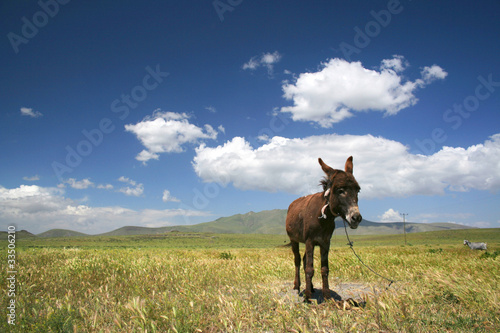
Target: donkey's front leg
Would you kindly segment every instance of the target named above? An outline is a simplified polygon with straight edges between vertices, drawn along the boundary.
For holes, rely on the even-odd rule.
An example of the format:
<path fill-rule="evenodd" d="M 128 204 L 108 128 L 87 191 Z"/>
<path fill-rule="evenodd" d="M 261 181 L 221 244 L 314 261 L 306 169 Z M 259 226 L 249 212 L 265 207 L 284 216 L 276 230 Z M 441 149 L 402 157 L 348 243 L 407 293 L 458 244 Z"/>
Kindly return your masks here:
<path fill-rule="evenodd" d="M 308 303 L 312 295 L 313 290 L 312 283 L 312 278 L 314 274 L 313 258 L 314 256 L 314 245 L 312 241 L 313 240 L 307 240 L 305 244 L 305 259 L 306 259 L 304 264 L 305 268 L 306 287 L 305 292 L 305 299 Z"/>
<path fill-rule="evenodd" d="M 295 268 L 295 272 L 294 289 L 298 290 L 299 294 L 300 292 L 300 269 L 301 259 L 299 249 L 299 243 L 294 241 L 291 241 L 292 250 L 294 255 Z"/>
<path fill-rule="evenodd" d="M 322 289 L 323 296 L 325 300 L 331 298 L 331 292 L 330 292 L 328 279 L 329 271 L 328 257 L 329 251 L 329 244 L 325 244 L 321 246 L 320 245 L 321 263 L 321 272 L 323 284 L 323 291 Z"/>

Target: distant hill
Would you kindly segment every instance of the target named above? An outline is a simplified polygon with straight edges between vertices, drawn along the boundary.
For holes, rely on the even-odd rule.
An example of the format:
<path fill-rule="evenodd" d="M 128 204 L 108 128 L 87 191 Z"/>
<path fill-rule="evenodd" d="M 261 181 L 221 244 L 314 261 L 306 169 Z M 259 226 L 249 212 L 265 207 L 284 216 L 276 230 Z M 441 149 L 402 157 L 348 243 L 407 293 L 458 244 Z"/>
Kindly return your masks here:
<path fill-rule="evenodd" d="M 35 235 L 26 230 L 22 230 L 20 231 L 16 231 L 15 236 L 16 234 L 16 239 L 20 239 L 27 238 L 36 237 Z M 0 240 L 7 240 L 8 238 L 8 232 L 4 231 L 1 231 L 0 234 Z"/>
<path fill-rule="evenodd" d="M 274 234 L 286 234 L 285 225 L 287 210 L 281 209 L 262 211 L 257 213 L 251 212 L 244 214 L 238 214 L 227 217 L 223 217 L 213 221 L 190 226 L 186 226 L 190 231 L 203 232 L 226 233 L 251 233 Z M 403 222 L 380 223 L 367 220 L 363 220 L 356 230 L 348 229 L 349 234 L 357 235 L 392 234 L 403 234 Z M 432 231 L 458 229 L 466 229 L 472 227 L 451 223 L 406 223 L 406 232 L 410 233 Z M 336 228 L 335 233 L 345 233 L 342 219 L 338 218 L 336 221 Z M 184 229 L 176 229 L 180 231 L 184 231 Z"/>
<path fill-rule="evenodd" d="M 363 220 L 357 229 L 353 230 L 347 226 L 349 235 L 376 235 L 403 234 L 404 222 L 374 222 L 366 220 Z M 465 229 L 473 228 L 468 226 L 445 222 L 441 223 L 411 223 L 406 222 L 406 233 L 413 233 L 444 230 Z M 342 219 L 336 219 L 336 225 L 335 234 L 345 234 L 344 225 Z"/>
<path fill-rule="evenodd" d="M 159 234 L 172 231 L 191 232 L 228 233 L 253 234 L 286 234 L 285 225 L 287 210 L 283 209 L 276 209 L 258 212 L 249 212 L 245 214 L 238 214 L 227 217 L 223 217 L 219 218 L 214 221 L 191 225 L 175 226 L 155 228 L 137 227 L 127 226 L 100 235 L 111 236 L 127 235 L 150 234 Z M 403 222 L 382 223 L 363 220 L 356 230 L 348 229 L 349 234 L 356 235 L 397 234 L 403 234 Z M 467 226 L 451 223 L 406 223 L 406 232 L 410 233 L 442 230 L 463 229 L 472 228 Z M 335 233 L 344 232 L 344 227 L 341 219 L 337 219 Z"/>
<path fill-rule="evenodd" d="M 87 234 L 75 231 L 63 229 L 52 229 L 45 232 L 36 235 L 39 237 L 45 238 L 62 237 L 67 237 L 90 236 Z"/>
<path fill-rule="evenodd" d="M 202 223 L 194 225 L 184 225 L 164 227 L 154 228 L 127 226 L 105 233 L 99 235 L 103 236 L 116 236 L 131 235 L 154 234 L 158 234 L 175 231 L 186 232 L 205 232 L 216 233 L 265 234 L 285 234 L 284 230 L 286 210 L 275 209 L 256 213 L 252 212 L 244 214 L 238 214 L 227 217 L 222 217 L 214 221 Z"/>
<path fill-rule="evenodd" d="M 99 236 L 118 236 L 137 235 L 156 234 L 160 234 L 171 231 L 177 227 L 167 227 L 151 228 L 145 227 L 129 226 L 125 226 L 109 232 L 105 233 L 99 234 Z"/>
<path fill-rule="evenodd" d="M 283 209 L 276 209 L 258 212 L 249 212 L 245 214 L 238 214 L 227 217 L 223 217 L 219 218 L 214 221 L 191 225 L 168 226 L 164 227 L 154 228 L 131 226 L 127 226 L 105 233 L 95 236 L 116 236 L 158 234 L 175 231 L 184 232 L 236 233 L 245 234 L 286 234 L 285 227 L 285 222 L 287 210 Z M 403 234 L 403 222 L 382 223 L 363 220 L 356 230 L 348 229 L 349 235 L 376 235 Z M 406 222 L 406 232 L 411 233 L 443 230 L 464 229 L 473 228 L 468 226 L 451 223 L 416 223 Z M 37 235 L 39 237 L 59 237 L 90 236 L 86 234 L 69 230 L 59 229 L 53 229 Z M 345 233 L 343 223 L 341 219 L 337 219 L 335 234 Z"/>
<path fill-rule="evenodd" d="M 190 226 L 193 231 L 203 232 L 226 233 L 236 233 L 275 234 L 285 234 L 285 222 L 287 210 L 277 209 L 273 210 L 269 210 L 256 213 L 251 211 L 245 214 L 238 214 L 227 217 L 222 217 L 214 221 Z"/>

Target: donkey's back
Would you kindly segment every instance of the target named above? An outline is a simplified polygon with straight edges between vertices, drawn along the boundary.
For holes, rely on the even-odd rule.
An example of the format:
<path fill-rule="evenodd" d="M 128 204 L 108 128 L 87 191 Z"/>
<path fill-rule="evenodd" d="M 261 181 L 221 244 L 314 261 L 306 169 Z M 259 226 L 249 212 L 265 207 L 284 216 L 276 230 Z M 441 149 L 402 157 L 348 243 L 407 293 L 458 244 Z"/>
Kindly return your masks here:
<path fill-rule="evenodd" d="M 322 197 L 322 192 L 298 198 L 291 203 L 288 209 L 286 220 L 286 230 L 290 240 L 301 243 L 305 243 L 306 237 L 305 237 L 311 230 L 319 227 L 318 217 L 324 203 Z"/>

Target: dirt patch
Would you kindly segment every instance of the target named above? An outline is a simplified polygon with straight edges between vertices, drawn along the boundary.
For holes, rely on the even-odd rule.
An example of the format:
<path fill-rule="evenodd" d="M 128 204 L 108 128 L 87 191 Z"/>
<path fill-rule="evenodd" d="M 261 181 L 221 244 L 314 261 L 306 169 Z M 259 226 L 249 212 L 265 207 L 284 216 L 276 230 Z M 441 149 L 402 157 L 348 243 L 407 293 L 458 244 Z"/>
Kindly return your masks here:
<path fill-rule="evenodd" d="M 373 298 L 381 292 L 379 288 L 374 286 L 360 283 L 342 282 L 335 285 L 331 286 L 330 295 L 332 299 L 340 304 L 346 303 L 346 302 L 354 306 L 363 306 L 369 298 Z M 286 283 L 278 295 L 286 301 L 297 303 L 304 302 L 304 289 L 299 293 L 295 290 L 293 290 L 293 283 Z M 311 297 L 311 303 L 321 304 L 325 301 L 321 289 L 317 289 L 315 288 Z"/>

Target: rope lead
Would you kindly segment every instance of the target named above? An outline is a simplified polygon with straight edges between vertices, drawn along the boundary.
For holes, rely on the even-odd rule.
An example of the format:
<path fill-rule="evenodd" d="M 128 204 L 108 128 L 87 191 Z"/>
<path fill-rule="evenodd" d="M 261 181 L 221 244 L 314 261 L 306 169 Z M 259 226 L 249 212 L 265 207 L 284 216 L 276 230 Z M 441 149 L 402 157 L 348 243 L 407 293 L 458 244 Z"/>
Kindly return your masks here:
<path fill-rule="evenodd" d="M 353 247 L 353 243 L 350 239 L 348 234 L 345 220 L 343 220 L 344 226 L 345 231 L 348 242 L 347 245 L 349 245 L 354 254 L 358 259 L 361 263 L 363 265 L 367 268 L 373 273 L 378 276 L 390 282 L 387 288 L 388 289 L 394 282 L 401 281 L 399 280 L 393 280 L 386 277 L 380 274 L 375 271 L 370 267 L 364 263 L 357 253 L 355 251 Z"/>

